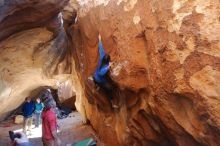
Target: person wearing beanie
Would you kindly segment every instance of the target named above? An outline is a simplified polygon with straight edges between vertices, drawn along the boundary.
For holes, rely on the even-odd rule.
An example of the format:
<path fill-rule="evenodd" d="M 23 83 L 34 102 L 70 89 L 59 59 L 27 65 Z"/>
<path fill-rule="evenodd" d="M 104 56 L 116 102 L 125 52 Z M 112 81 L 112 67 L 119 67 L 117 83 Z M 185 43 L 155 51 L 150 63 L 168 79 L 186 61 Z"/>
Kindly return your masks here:
<path fill-rule="evenodd" d="M 43 102 L 44 104 L 44 109 L 42 113 L 42 137 L 43 145 L 46 146 L 53 146 L 58 145 L 56 146 L 61 146 L 61 142 L 58 136 L 57 131 L 57 120 L 56 115 L 53 109 L 56 105 L 56 104 L 53 98 L 47 97 L 46 96 Z"/>

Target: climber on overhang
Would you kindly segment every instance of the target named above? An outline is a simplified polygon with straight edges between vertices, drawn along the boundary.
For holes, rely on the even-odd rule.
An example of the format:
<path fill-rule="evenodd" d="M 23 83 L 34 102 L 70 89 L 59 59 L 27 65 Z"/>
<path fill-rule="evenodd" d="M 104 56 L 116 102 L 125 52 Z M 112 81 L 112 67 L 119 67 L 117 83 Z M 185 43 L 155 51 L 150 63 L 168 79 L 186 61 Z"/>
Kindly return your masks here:
<path fill-rule="evenodd" d="M 114 87 L 112 83 L 112 81 L 109 75 L 110 63 L 110 57 L 107 53 L 106 55 L 105 53 L 102 42 L 101 41 L 101 37 L 99 34 L 99 54 L 100 56 L 98 65 L 94 74 L 92 78 L 97 86 L 101 88 L 107 95 L 110 101 L 113 108 L 118 108 L 118 106 L 117 105 L 113 103 L 113 92 Z"/>

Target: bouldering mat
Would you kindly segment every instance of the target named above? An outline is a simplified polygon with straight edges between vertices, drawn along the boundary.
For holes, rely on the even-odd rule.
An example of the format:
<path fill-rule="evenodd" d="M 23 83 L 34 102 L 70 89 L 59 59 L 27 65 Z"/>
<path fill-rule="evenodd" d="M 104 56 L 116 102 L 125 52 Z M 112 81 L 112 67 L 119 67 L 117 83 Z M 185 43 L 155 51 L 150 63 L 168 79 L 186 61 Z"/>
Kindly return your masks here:
<path fill-rule="evenodd" d="M 84 140 L 77 143 L 72 146 L 96 146 L 96 143 L 93 138 L 86 138 L 88 139 L 84 139 Z"/>

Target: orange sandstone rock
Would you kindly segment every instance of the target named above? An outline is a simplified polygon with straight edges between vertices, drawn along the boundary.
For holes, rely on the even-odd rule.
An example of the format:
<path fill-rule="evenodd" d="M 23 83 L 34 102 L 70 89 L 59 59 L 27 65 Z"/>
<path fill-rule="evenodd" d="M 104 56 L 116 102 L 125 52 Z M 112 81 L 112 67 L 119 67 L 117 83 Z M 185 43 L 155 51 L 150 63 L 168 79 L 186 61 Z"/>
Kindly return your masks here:
<path fill-rule="evenodd" d="M 77 19 L 77 23 L 70 28 L 70 32 L 74 46 L 75 59 L 77 72 L 81 79 L 81 85 L 86 94 L 86 101 L 85 108 L 87 116 L 94 128 L 105 143 L 110 146 L 115 145 L 160 146 L 168 146 L 175 145 L 184 146 L 188 145 L 192 146 L 205 145 L 218 146 L 220 136 L 219 113 L 220 89 L 219 85 L 220 65 L 219 53 L 220 47 L 220 40 L 219 36 L 220 30 L 219 12 L 220 8 L 220 2 L 216 0 L 211 0 L 203 1 L 197 0 L 193 1 L 187 0 L 129 0 L 125 1 L 121 0 L 112 1 L 106 0 L 95 0 L 93 1 L 79 1 Z M 110 54 L 113 65 L 110 71 L 110 75 L 117 87 L 114 98 L 117 99 L 120 105 L 120 109 L 116 111 L 111 108 L 107 98 L 104 93 L 95 91 L 93 85 L 86 79 L 94 73 L 98 60 L 98 33 L 101 34 L 104 47 L 106 52 Z"/>

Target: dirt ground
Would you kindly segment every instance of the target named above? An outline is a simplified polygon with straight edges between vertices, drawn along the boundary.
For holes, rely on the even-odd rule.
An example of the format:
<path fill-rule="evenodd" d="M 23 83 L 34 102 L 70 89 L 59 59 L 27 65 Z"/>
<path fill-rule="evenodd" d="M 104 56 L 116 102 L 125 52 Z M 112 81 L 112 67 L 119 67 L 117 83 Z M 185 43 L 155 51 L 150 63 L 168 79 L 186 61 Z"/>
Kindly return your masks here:
<path fill-rule="evenodd" d="M 58 124 L 60 128 L 59 133 L 59 137 L 61 138 L 62 142 L 62 146 L 70 146 L 67 144 L 73 144 L 78 142 L 84 139 L 92 137 L 93 138 L 97 141 L 97 145 L 100 146 L 104 146 L 104 145 L 100 143 L 100 142 L 96 136 L 95 133 L 91 127 L 92 126 L 82 124 L 79 113 L 77 112 L 73 112 L 68 117 L 64 119 L 58 120 Z M 8 131 L 21 131 L 22 129 L 22 124 L 14 124 L 12 120 L 10 121 L 5 121 L 0 123 L 0 146 L 7 146 L 10 140 L 8 135 Z M 41 127 L 37 128 L 34 128 L 34 125 L 31 132 L 31 135 L 28 136 L 29 140 L 36 146 L 42 146 L 41 135 Z"/>

